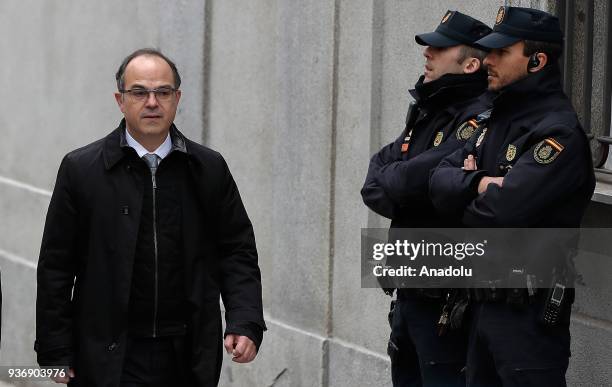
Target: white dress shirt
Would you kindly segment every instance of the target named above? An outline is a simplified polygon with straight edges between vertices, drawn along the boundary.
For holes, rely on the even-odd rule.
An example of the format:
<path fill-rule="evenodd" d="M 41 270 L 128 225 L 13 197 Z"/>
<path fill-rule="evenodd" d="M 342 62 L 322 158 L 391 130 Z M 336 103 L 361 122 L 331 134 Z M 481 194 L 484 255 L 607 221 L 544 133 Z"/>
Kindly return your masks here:
<path fill-rule="evenodd" d="M 125 131 L 127 144 L 135 150 L 141 159 L 145 154 L 152 153 L 157 155 L 161 159 L 165 158 L 170 152 L 172 148 L 172 144 L 169 132 L 163 143 L 154 151 L 150 152 L 132 137 L 127 129 Z"/>

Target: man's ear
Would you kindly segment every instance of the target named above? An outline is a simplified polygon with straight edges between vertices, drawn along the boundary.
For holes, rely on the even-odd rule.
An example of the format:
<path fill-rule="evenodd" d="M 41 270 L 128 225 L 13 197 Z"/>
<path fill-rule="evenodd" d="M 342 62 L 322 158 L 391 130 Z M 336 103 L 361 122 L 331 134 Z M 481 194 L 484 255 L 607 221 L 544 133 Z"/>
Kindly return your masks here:
<path fill-rule="evenodd" d="M 121 112 L 124 112 L 123 103 L 124 103 L 123 94 L 118 92 L 117 91 L 114 95 L 116 101 L 119 107 Z"/>
<path fill-rule="evenodd" d="M 546 66 L 548 59 L 547 55 L 544 53 L 535 53 L 537 54 L 532 54 L 534 55 L 536 60 L 534 61 L 533 65 L 530 64 L 528 68 L 528 72 L 533 73 L 540 71 L 542 68 Z M 529 58 L 531 64 L 532 57 Z"/>
<path fill-rule="evenodd" d="M 472 57 L 468 58 L 467 57 L 463 63 L 463 73 L 466 74 L 471 74 L 477 72 L 481 67 L 481 62 L 479 59 Z"/>

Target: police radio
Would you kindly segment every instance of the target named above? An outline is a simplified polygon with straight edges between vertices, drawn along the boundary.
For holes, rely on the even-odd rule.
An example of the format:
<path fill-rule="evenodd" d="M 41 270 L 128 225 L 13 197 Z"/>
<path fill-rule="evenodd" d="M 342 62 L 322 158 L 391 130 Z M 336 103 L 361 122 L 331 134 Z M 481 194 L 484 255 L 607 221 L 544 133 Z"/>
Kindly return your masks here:
<path fill-rule="evenodd" d="M 415 125 L 414 124 L 419 114 L 419 106 L 414 102 L 410 102 L 406 117 L 406 128 L 410 128 Z"/>
<path fill-rule="evenodd" d="M 536 52 L 529 57 L 529 59 L 527 67 L 528 72 L 531 72 L 531 69 L 538 67 L 540 64 L 540 59 L 538 58 L 538 54 L 540 54 Z"/>
<path fill-rule="evenodd" d="M 566 287 L 562 284 L 558 282 L 554 282 L 554 287 L 550 288 L 546 298 L 545 303 L 540 320 L 544 324 L 550 326 L 556 325 L 558 321 L 559 315 L 563 306 L 563 301 L 565 297 L 565 293 Z"/>

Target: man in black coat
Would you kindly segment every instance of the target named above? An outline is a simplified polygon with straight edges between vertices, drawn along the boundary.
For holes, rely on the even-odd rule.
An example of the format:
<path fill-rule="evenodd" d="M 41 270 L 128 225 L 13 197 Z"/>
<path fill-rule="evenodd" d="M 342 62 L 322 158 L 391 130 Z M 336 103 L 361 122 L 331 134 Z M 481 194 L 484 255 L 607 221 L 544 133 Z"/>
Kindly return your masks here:
<path fill-rule="evenodd" d="M 438 215 L 429 198 L 429 173 L 443 158 L 462 146 L 475 131 L 477 115 L 488 109 L 488 100 L 483 94 L 486 90 L 486 73 L 481 63 L 486 53 L 474 43 L 492 30 L 480 21 L 456 11 L 447 11 L 436 31 L 415 36 L 416 43 L 425 46 L 423 54 L 426 59 L 424 72 L 410 93 L 415 100 L 408 112 L 405 129 L 396 141 L 384 147 L 372 157 L 365 182 L 361 192 L 365 205 L 379 214 L 391 219 L 390 240 L 398 228 L 452 227 L 456 220 Z M 392 330 L 388 349 L 392 365 L 393 386 L 439 385 L 452 386 L 464 384 L 461 371 L 464 366 L 467 341 L 467 334 L 463 331 L 448 332 L 444 337 L 438 337 L 437 325 L 446 293 L 440 289 L 405 289 L 398 289 L 397 300 L 392 303 L 393 312 L 390 321 Z M 410 286 L 395 283 L 385 286 L 387 294 L 392 295 L 394 287 Z M 387 257 L 387 265 L 391 264 L 393 257 Z"/>
<path fill-rule="evenodd" d="M 54 380 L 76 386 L 216 386 L 219 380 L 223 343 L 235 362 L 246 363 L 254 359 L 266 328 L 263 318 L 260 276 L 253 230 L 228 166 L 220 154 L 187 139 L 178 131 L 173 122 L 180 97 L 180 77 L 174 63 L 157 50 L 143 49 L 130 54 L 122 63 L 116 75 L 118 91 L 114 96 L 124 116 L 118 128 L 104 138 L 66 155 L 61 164 L 46 220 L 37 273 L 37 323 L 35 348 L 40 366 L 69 366 L 68 376 Z M 219 301 L 221 296 L 224 302 L 226 325 L 224 344 Z"/>
<path fill-rule="evenodd" d="M 557 17 L 538 10 L 514 7 L 500 7 L 493 33 L 478 42 L 492 50 L 485 59 L 489 73 L 489 89 L 497 93 L 489 120 L 480 126 L 474 136 L 465 146 L 442 161 L 432 174 L 430 184 L 431 198 L 436 208 L 443 213 L 460 217 L 464 225 L 471 227 L 502 227 L 577 228 L 594 191 L 595 180 L 588 141 L 570 102 L 563 92 L 557 61 L 561 54 L 563 38 Z M 513 262 L 520 270 L 514 272 L 512 286 L 508 282 L 511 272 L 500 273 L 500 278 L 487 278 L 497 284 L 498 289 L 484 288 L 471 291 L 474 318 L 470 340 L 467 364 L 468 386 L 565 386 L 565 374 L 570 354 L 569 324 L 573 294 L 572 283 L 554 281 L 555 286 L 567 286 L 553 301 L 547 288 L 554 282 L 532 282 L 530 269 L 545 265 L 550 273 L 569 252 L 557 250 L 559 243 L 554 243 L 547 252 L 545 241 L 539 240 L 531 244 L 545 253 L 515 257 L 525 262 Z M 543 318 L 545 309 L 554 304 L 558 306 L 558 320 Z"/>

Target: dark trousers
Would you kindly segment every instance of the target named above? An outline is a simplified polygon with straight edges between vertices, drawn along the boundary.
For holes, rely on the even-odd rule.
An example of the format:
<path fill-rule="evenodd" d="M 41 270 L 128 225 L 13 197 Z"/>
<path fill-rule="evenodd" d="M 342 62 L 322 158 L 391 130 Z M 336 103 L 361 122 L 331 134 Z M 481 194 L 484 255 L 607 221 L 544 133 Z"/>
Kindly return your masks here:
<path fill-rule="evenodd" d="M 186 374 L 183 356 L 184 341 L 183 337 L 164 337 L 160 338 L 128 338 L 126 352 L 121 377 L 121 387 L 147 387 L 190 386 L 185 381 Z"/>
<path fill-rule="evenodd" d="M 438 336 L 437 325 L 441 311 L 441 300 L 413 297 L 398 297 L 391 321 L 392 330 L 389 345 L 389 353 L 391 360 L 393 386 L 397 387 L 412 386 L 465 386 L 464 369 L 467 345 L 467 330 L 448 331 L 443 337 Z"/>
<path fill-rule="evenodd" d="M 568 365 L 570 350 L 569 316 L 572 310 L 568 307 L 564 312 L 560 322 L 556 327 L 546 327 L 537 322 L 542 302 L 521 306 L 514 306 L 501 303 L 476 303 L 472 310 L 472 328 L 469 345 L 467 363 L 467 385 L 472 387 L 491 386 L 548 386 L 553 387 L 566 386 L 565 375 Z"/>

